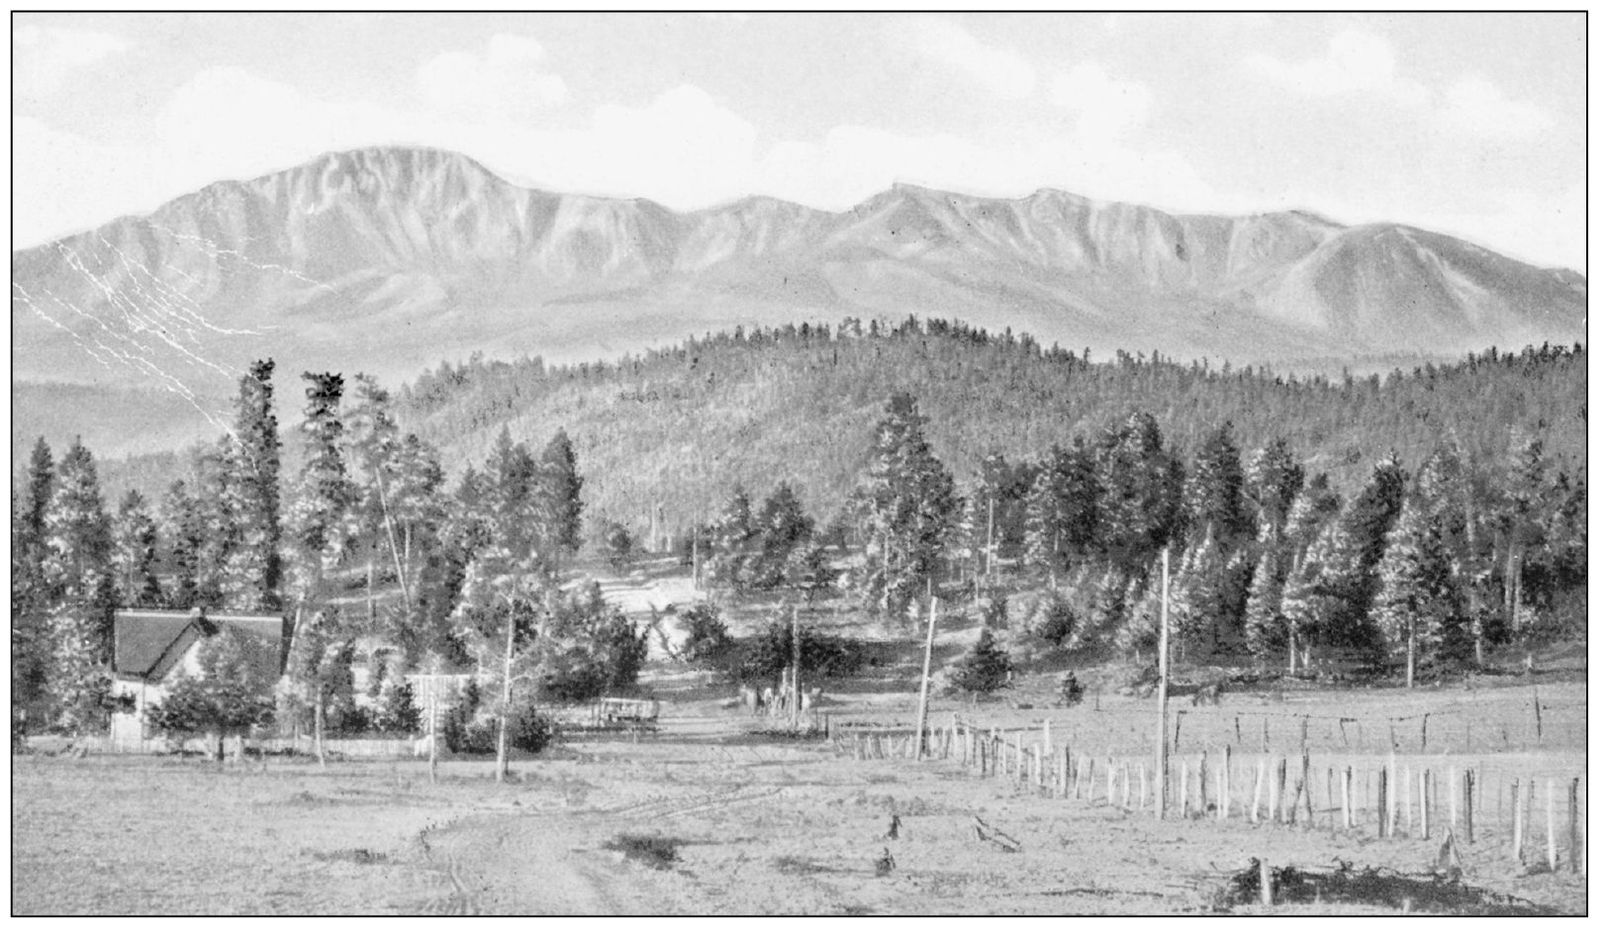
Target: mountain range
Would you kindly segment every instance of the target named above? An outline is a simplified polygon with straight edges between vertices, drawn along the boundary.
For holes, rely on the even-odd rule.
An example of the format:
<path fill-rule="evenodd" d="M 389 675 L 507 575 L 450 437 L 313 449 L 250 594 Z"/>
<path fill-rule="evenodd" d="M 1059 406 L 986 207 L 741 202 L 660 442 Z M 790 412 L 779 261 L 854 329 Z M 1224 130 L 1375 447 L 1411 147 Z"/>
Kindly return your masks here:
<path fill-rule="evenodd" d="M 534 355 L 563 362 L 617 356 L 713 330 L 799 321 L 938 315 L 1107 356 L 1118 349 L 1300 368 L 1305 361 L 1407 352 L 1444 358 L 1483 348 L 1585 340 L 1586 279 L 1574 270 L 1537 268 L 1449 236 L 1391 223 L 1345 226 L 1303 211 L 1238 216 L 1184 215 L 1045 189 L 1019 199 L 988 199 L 900 184 L 840 213 L 758 196 L 693 212 L 676 212 L 650 201 L 554 193 L 515 186 L 466 156 L 439 150 L 391 147 L 333 153 L 255 180 L 218 182 L 139 216 L 12 254 L 13 379 L 169 390 L 214 408 L 252 357 L 275 356 L 284 372 L 320 369 L 369 372 L 394 383 L 450 358 Z"/>

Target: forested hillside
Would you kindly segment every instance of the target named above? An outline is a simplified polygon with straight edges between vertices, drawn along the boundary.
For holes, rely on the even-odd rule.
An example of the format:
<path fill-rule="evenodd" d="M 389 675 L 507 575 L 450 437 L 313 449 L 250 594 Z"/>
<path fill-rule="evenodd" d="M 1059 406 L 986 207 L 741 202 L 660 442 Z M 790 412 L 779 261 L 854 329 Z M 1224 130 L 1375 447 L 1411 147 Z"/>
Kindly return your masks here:
<path fill-rule="evenodd" d="M 1084 355 L 1010 334 L 992 335 L 957 322 L 912 320 L 893 328 L 851 321 L 709 335 L 670 349 L 603 363 L 551 367 L 539 360 L 445 364 L 399 392 L 399 421 L 439 448 L 449 473 L 485 458 L 498 431 L 507 425 L 517 439 L 536 439 L 563 428 L 585 461 L 587 514 L 645 531 L 657 506 L 671 534 L 709 519 L 736 484 L 755 489 L 789 481 L 810 513 L 826 521 L 843 505 L 868 459 L 874 423 L 891 393 L 905 390 L 919 399 L 936 457 L 964 481 L 995 451 L 1012 460 L 1035 460 L 1080 434 L 1090 438 L 1135 410 L 1152 413 L 1168 446 L 1187 457 L 1209 432 L 1227 423 L 1238 447 L 1251 450 L 1281 437 L 1308 474 L 1328 473 L 1335 489 L 1350 496 L 1367 480 L 1376 461 L 1393 450 L 1411 471 L 1440 444 L 1455 445 L 1478 469 L 1496 468 L 1507 454 L 1514 430 L 1540 438 L 1556 466 L 1571 473 L 1585 464 L 1587 352 L 1582 348 L 1538 348 L 1511 355 L 1491 352 L 1453 364 L 1430 364 L 1367 377 L 1280 377 L 1270 370 L 1232 369 L 1127 354 L 1109 363 L 1089 363 Z"/>

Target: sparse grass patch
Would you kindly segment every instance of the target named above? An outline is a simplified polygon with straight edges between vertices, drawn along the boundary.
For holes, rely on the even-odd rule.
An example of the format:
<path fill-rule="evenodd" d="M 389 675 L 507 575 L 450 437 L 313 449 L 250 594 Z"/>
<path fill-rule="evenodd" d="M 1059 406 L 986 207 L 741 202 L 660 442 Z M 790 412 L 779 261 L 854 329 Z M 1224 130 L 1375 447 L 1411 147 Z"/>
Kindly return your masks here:
<path fill-rule="evenodd" d="M 602 845 L 604 849 L 620 852 L 628 859 L 658 870 L 667 870 L 680 859 L 678 847 L 685 844 L 685 841 L 668 837 L 621 833 Z"/>

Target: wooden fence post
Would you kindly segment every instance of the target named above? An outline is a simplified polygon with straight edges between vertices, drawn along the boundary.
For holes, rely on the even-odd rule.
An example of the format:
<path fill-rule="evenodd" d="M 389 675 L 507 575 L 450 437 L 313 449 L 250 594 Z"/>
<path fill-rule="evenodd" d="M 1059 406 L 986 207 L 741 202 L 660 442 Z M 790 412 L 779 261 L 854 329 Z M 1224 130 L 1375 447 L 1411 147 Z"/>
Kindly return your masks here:
<path fill-rule="evenodd" d="M 1208 808 L 1207 797 L 1208 793 L 1207 780 L 1207 753 L 1203 750 L 1199 756 L 1197 767 L 1198 807 L 1200 815 L 1204 817 Z"/>
<path fill-rule="evenodd" d="M 1545 780 L 1546 800 L 1545 804 L 1547 821 L 1547 854 L 1549 870 L 1554 872 L 1558 871 L 1558 853 L 1555 820 L 1555 786 L 1554 779 L 1550 777 Z"/>
<path fill-rule="evenodd" d="M 1427 732 L 1429 717 L 1429 713 L 1423 715 L 1421 723 L 1421 752 L 1427 751 Z"/>
<path fill-rule="evenodd" d="M 1388 813 L 1386 805 L 1388 789 L 1387 788 L 1389 777 L 1387 769 L 1382 767 L 1379 774 L 1377 803 L 1379 819 L 1378 833 L 1381 838 L 1385 837 L 1388 823 Z"/>
<path fill-rule="evenodd" d="M 1230 749 L 1226 744 L 1222 749 L 1222 758 L 1218 778 L 1219 814 L 1219 820 L 1226 820 L 1229 814 L 1230 796 Z"/>
<path fill-rule="evenodd" d="M 1248 821 L 1254 825 L 1258 820 L 1258 807 L 1266 772 L 1266 758 L 1259 758 L 1257 762 L 1256 775 L 1252 789 L 1251 800 L 1247 810 Z"/>
<path fill-rule="evenodd" d="M 1328 816 L 1328 821 L 1332 831 L 1334 827 L 1336 808 L 1333 789 L 1333 766 L 1325 766 L 1326 797 L 1325 806 Z"/>
<path fill-rule="evenodd" d="M 1137 763 L 1138 773 L 1138 809 L 1141 813 L 1146 809 L 1148 792 L 1147 787 L 1147 770 L 1145 762 L 1141 761 Z"/>
<path fill-rule="evenodd" d="M 1426 765 L 1420 768 L 1418 780 L 1419 786 L 1419 832 L 1421 840 L 1429 840 L 1430 834 L 1429 817 L 1430 813 L 1429 798 L 1429 783 L 1431 775 L 1430 768 Z"/>
<path fill-rule="evenodd" d="M 1569 863 L 1571 872 L 1578 873 L 1581 869 L 1580 849 L 1581 837 L 1578 829 L 1580 822 L 1580 807 L 1579 800 L 1580 778 L 1575 778 L 1570 781 L 1568 793 L 1568 805 L 1567 840 Z"/>
<path fill-rule="evenodd" d="M 1189 819 L 1191 806 L 1188 786 L 1189 770 L 1190 766 L 1187 761 L 1180 757 L 1178 761 L 1178 769 L 1179 773 L 1178 782 L 1178 806 L 1180 819 Z"/>
<path fill-rule="evenodd" d="M 1125 810 L 1132 809 L 1132 798 L 1131 771 L 1129 761 L 1122 762 L 1122 806 Z"/>
<path fill-rule="evenodd" d="M 1310 757 L 1307 751 L 1303 749 L 1302 762 L 1301 784 L 1304 797 L 1306 821 L 1309 828 L 1314 825 L 1314 819 L 1311 778 L 1311 772 Z"/>
<path fill-rule="evenodd" d="M 1394 837 L 1395 831 L 1397 782 L 1393 729 L 1392 731 L 1392 747 L 1388 755 L 1387 765 L 1390 773 L 1388 780 L 1388 786 L 1386 803 L 1388 821 L 1385 825 L 1385 836 Z"/>
<path fill-rule="evenodd" d="M 1471 768 L 1464 771 L 1462 795 L 1463 809 L 1463 819 L 1465 831 L 1465 841 L 1471 848 L 1474 841 L 1474 807 L 1475 773 Z"/>
<path fill-rule="evenodd" d="M 1108 755 L 1106 770 L 1106 793 L 1105 798 L 1108 806 L 1114 805 L 1115 783 L 1115 770 L 1114 759 Z"/>
<path fill-rule="evenodd" d="M 1524 829 L 1523 810 L 1520 804 L 1520 780 L 1514 779 L 1511 790 L 1512 802 L 1512 819 L 1513 827 L 1512 838 L 1513 842 L 1512 857 L 1515 862 L 1522 863 L 1523 859 L 1522 854 Z"/>
<path fill-rule="evenodd" d="M 1339 779 L 1339 826 L 1344 829 L 1352 829 L 1351 812 L 1351 765 L 1346 765 L 1346 769 Z"/>
<path fill-rule="evenodd" d="M 1533 689 L 1534 711 L 1536 730 L 1537 745 L 1539 746 L 1542 742 L 1543 737 L 1542 728 L 1542 708 L 1539 699 L 1539 691 L 1538 686 Z"/>
<path fill-rule="evenodd" d="M 1458 826 L 1458 806 L 1460 801 L 1455 769 L 1449 766 L 1447 770 L 1446 787 L 1446 805 L 1447 823 L 1453 834 L 1456 834 Z"/>
<path fill-rule="evenodd" d="M 1268 816 L 1270 820 L 1280 823 L 1284 823 L 1285 805 L 1284 807 L 1287 778 L 1287 762 L 1285 758 L 1278 758 L 1276 784 L 1276 791 L 1271 795 L 1268 810 Z"/>

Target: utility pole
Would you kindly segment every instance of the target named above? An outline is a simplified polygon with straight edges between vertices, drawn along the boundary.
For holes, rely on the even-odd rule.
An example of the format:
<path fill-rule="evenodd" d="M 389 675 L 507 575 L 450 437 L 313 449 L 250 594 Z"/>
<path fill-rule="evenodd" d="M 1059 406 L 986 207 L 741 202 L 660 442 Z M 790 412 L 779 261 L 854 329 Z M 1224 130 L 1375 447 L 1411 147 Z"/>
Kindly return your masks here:
<path fill-rule="evenodd" d="M 916 732 L 918 759 L 926 755 L 926 726 L 928 715 L 928 701 L 931 671 L 931 660 L 935 634 L 936 614 L 936 597 L 930 598 L 929 617 L 919 698 Z"/>
<path fill-rule="evenodd" d="M 1169 599 L 1170 563 L 1168 549 L 1164 547 L 1162 554 L 1162 575 L 1159 658 L 1158 711 L 1156 743 L 1156 816 L 1158 820 L 1164 818 L 1167 777 L 1167 735 L 1166 728 L 1168 689 L 1169 615 Z"/>

